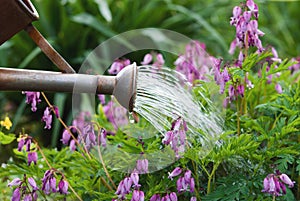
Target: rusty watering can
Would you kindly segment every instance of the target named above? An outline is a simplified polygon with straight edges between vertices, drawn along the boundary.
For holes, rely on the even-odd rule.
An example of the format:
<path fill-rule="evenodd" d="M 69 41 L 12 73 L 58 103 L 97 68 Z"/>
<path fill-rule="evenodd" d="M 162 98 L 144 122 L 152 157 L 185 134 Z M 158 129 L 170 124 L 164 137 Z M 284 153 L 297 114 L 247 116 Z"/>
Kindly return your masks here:
<path fill-rule="evenodd" d="M 74 87 L 76 84 L 76 93 L 88 93 L 107 94 L 114 95 L 121 105 L 132 112 L 136 89 L 137 68 L 135 63 L 126 67 L 116 76 L 89 75 L 83 74 L 76 74 L 74 70 L 65 60 L 48 42 L 32 24 L 32 22 L 39 19 L 39 15 L 30 0 L 0 0 L 0 45 L 22 30 L 26 31 L 32 39 L 40 48 L 45 54 L 62 72 L 39 71 L 35 70 L 27 70 L 8 68 L 0 68 L 0 90 L 5 91 L 39 91 L 62 92 L 74 92 Z"/>

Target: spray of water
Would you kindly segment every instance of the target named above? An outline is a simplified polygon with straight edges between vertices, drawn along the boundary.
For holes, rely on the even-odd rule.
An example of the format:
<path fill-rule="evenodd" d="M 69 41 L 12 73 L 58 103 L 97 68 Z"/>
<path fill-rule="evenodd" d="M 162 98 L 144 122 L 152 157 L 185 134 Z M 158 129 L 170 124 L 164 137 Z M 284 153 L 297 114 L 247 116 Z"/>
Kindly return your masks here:
<path fill-rule="evenodd" d="M 188 137 L 191 139 L 195 139 L 200 140 L 200 143 L 208 148 L 213 146 L 222 132 L 223 121 L 216 112 L 214 106 L 207 96 L 201 93 L 199 94 L 203 100 L 209 104 L 202 105 L 192 94 L 190 84 L 186 81 L 185 76 L 169 68 L 162 68 L 158 69 L 152 66 L 138 66 L 137 86 L 136 97 L 134 108 L 134 111 L 139 114 L 149 122 L 163 135 L 171 128 L 171 123 L 180 116 L 188 123 Z"/>

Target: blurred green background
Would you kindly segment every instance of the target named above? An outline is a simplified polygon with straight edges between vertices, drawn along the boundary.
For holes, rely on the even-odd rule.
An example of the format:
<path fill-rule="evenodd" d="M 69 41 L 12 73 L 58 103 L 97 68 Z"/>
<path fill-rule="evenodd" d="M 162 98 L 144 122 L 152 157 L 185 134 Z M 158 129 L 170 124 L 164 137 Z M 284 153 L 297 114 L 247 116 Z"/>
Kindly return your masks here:
<path fill-rule="evenodd" d="M 153 0 L 149 1 L 137 0 L 32 0 L 40 16 L 39 21 L 33 23 L 36 27 L 65 59 L 74 67 L 77 71 L 88 54 L 102 42 L 120 33 L 134 29 L 151 27 L 172 30 L 183 34 L 191 38 L 205 43 L 209 53 L 217 57 L 222 57 L 226 60 L 234 59 L 236 55 L 232 57 L 228 53 L 229 46 L 235 35 L 235 28 L 230 26 L 229 22 L 233 7 L 240 4 L 241 0 Z M 300 56 L 300 20 L 299 15 L 300 1 L 274 1 L 261 0 L 256 2 L 259 7 L 259 27 L 265 34 L 262 40 L 264 46 L 271 45 L 277 49 L 281 58 Z M 31 112 L 30 107 L 25 104 L 25 96 L 18 92 L 0 92 L 0 100 L 1 120 L 7 115 L 13 120 L 13 126 L 10 131 L 17 134 L 24 128 L 26 132 L 37 138 L 45 147 L 55 147 L 60 144 L 59 140 L 62 130 L 56 119 L 52 130 L 48 131 L 43 129 L 44 124 L 40 120 L 43 114 L 43 108 L 47 107 L 43 102 L 36 113 Z M 0 66 L 33 69 L 59 71 L 39 49 L 23 30 L 12 38 L 0 46 Z M 60 108 L 63 119 L 69 124 L 72 118 L 70 110 L 71 96 L 63 93 L 47 93 L 52 102 Z M 7 152 L 17 144 L 5 146 L 0 146 L 0 162 L 7 160 L 8 156 Z M 142 59 L 142 55 L 136 58 Z"/>

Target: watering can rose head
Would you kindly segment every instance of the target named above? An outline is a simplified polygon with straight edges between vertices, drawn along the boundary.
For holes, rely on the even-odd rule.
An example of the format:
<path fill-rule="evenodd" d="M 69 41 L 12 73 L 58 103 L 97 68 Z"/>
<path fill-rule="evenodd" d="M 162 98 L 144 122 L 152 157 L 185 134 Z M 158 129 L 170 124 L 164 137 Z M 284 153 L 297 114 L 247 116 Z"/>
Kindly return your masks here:
<path fill-rule="evenodd" d="M 130 111 L 130 112 L 133 111 L 134 103 L 136 94 L 137 78 L 137 68 L 136 63 L 132 63 L 134 64 L 129 65 L 124 68 L 117 74 L 116 79 L 115 88 L 114 86 L 113 94 L 121 105 Z"/>

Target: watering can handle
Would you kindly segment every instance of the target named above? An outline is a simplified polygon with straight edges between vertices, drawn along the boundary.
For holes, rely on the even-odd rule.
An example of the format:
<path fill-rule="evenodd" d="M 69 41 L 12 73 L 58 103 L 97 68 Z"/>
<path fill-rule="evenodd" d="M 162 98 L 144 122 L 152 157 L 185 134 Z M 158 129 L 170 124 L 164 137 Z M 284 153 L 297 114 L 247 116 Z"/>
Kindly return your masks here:
<path fill-rule="evenodd" d="M 41 34 L 31 23 L 36 20 L 38 20 L 39 16 L 36 10 L 30 1 L 31 0 L 0 0 L 0 30 L 1 28 L 0 35 L 0 45 L 17 33 L 22 30 L 25 29 L 34 42 L 37 44 L 46 55 L 62 72 L 67 73 L 75 73 L 74 69 L 66 62 L 63 58 L 48 42 Z"/>
<path fill-rule="evenodd" d="M 75 71 L 65 60 L 49 43 L 35 27 L 31 24 L 29 24 L 24 30 L 27 32 L 32 39 L 40 48 L 46 55 L 62 72 L 67 73 L 75 73 Z"/>

